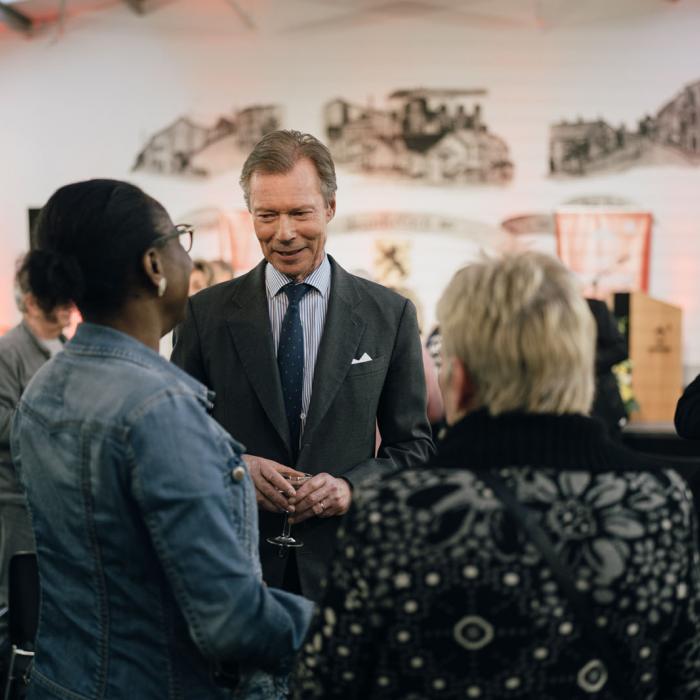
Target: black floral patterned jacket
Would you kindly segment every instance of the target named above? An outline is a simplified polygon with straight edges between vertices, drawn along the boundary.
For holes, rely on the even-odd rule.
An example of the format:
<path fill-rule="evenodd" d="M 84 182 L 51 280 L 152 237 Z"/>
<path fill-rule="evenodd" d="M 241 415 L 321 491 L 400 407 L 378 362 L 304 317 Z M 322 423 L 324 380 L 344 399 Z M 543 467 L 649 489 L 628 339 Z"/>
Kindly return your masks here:
<path fill-rule="evenodd" d="M 540 554 L 479 478 L 479 470 L 497 468 L 524 504 L 534 511 L 591 604 L 591 616 L 628 663 L 621 671 L 633 696 L 642 700 L 700 700 L 700 574 L 691 497 L 679 476 L 607 440 L 601 425 L 587 417 L 510 414 L 494 418 L 479 410 L 453 427 L 439 446 L 434 464 L 384 479 L 358 496 L 344 527 L 323 600 L 303 648 L 295 680 L 295 700 L 315 698 L 478 699 L 613 699 L 605 664 L 588 640 Z"/>

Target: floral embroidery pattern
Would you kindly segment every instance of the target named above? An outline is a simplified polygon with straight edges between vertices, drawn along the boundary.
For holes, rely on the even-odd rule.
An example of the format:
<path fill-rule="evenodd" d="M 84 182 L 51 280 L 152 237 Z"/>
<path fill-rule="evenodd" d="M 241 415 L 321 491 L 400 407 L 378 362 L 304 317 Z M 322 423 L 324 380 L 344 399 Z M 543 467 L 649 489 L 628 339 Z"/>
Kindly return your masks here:
<path fill-rule="evenodd" d="M 340 540 L 342 548 L 330 571 L 327 595 L 302 652 L 295 683 L 294 700 L 317 698 L 406 699 L 451 698 L 508 699 L 610 698 L 607 668 L 585 639 L 566 600 L 534 545 L 528 540 L 474 471 L 438 470 L 411 470 L 376 484 L 360 496 Z M 629 660 L 629 684 L 635 698 L 700 699 L 700 586 L 691 500 L 681 479 L 671 472 L 592 472 L 513 467 L 499 471 L 521 501 L 537 515 L 575 578 L 577 587 L 589 596 L 596 623 Z"/>

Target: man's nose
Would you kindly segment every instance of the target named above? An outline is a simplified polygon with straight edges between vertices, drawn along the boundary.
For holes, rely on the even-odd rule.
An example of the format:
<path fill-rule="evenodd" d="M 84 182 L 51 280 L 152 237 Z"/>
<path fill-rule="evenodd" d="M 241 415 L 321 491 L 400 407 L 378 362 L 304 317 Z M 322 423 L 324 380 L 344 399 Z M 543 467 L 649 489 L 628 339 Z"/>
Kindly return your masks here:
<path fill-rule="evenodd" d="M 277 235 L 278 240 L 283 241 L 290 241 L 294 239 L 296 234 L 295 233 L 293 222 L 290 217 L 284 215 L 279 216 L 279 221 Z"/>

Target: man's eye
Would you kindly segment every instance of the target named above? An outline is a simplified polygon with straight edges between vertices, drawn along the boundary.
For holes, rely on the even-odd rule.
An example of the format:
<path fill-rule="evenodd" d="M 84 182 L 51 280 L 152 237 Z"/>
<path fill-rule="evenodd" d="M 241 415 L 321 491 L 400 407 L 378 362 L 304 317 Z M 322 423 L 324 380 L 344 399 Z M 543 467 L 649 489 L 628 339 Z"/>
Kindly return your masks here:
<path fill-rule="evenodd" d="M 275 215 L 271 213 L 264 213 L 258 215 L 258 218 L 263 221 L 270 221 L 274 219 Z"/>
<path fill-rule="evenodd" d="M 308 217 L 311 213 L 310 211 L 300 211 L 294 213 L 295 218 L 304 218 Z"/>

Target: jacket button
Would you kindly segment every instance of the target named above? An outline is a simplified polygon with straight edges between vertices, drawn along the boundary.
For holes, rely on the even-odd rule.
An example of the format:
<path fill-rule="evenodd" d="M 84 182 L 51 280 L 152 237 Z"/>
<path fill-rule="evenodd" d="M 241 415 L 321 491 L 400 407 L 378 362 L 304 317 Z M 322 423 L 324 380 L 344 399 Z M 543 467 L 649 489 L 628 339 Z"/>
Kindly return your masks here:
<path fill-rule="evenodd" d="M 232 469 L 232 478 L 236 481 L 241 481 L 245 478 L 246 472 L 244 466 L 238 466 Z"/>

